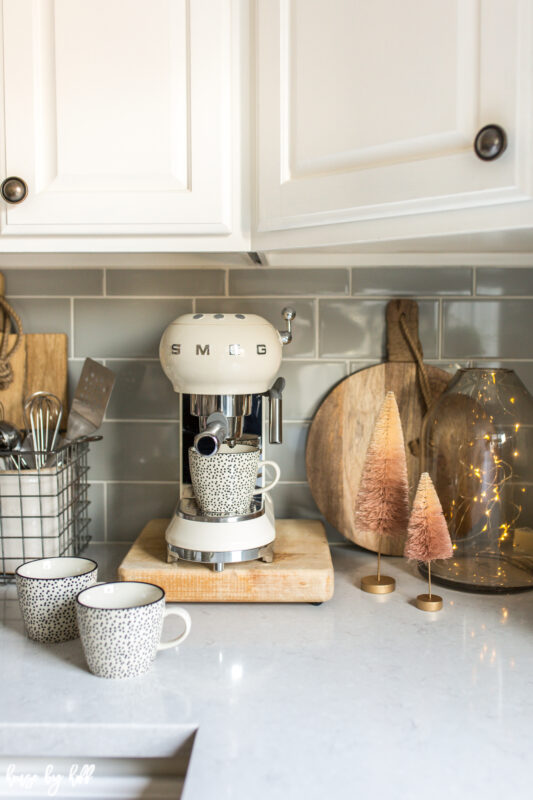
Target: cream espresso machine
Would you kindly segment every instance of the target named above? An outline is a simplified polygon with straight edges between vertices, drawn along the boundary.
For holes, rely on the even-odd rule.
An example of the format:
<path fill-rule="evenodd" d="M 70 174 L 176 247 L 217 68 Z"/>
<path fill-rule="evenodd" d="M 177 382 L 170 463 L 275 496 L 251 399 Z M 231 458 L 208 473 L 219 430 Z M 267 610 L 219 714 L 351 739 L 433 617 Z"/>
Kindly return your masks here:
<path fill-rule="evenodd" d="M 234 313 L 198 313 L 181 315 L 166 328 L 160 343 L 160 360 L 165 373 L 180 396 L 180 495 L 175 512 L 166 531 L 168 562 L 181 560 L 210 564 L 215 571 L 222 571 L 225 564 L 259 559 L 270 562 L 275 534 L 275 521 L 272 501 L 268 494 L 254 496 L 249 513 L 238 516 L 206 516 L 198 509 L 190 483 L 188 453 L 190 446 L 206 459 L 216 454 L 222 445 L 253 444 L 261 447 L 266 431 L 271 443 L 282 443 L 282 393 L 285 382 L 283 378 L 275 379 L 281 363 L 283 346 L 291 343 L 294 309 L 286 308 L 281 312 L 286 329 L 279 331 L 259 315 Z M 268 417 L 264 409 L 268 397 Z"/>

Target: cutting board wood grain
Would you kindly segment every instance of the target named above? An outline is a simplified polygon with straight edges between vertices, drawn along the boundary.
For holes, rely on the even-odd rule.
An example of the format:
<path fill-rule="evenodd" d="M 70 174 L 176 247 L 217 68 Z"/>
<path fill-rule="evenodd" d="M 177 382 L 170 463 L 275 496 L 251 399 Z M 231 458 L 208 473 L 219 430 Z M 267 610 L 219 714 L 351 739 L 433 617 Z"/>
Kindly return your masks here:
<path fill-rule="evenodd" d="M 61 401 L 65 410 L 65 418 L 67 407 L 67 381 L 68 349 L 67 334 L 23 334 L 18 349 L 10 359 L 14 377 L 13 382 L 5 389 L 0 391 L 0 400 L 4 409 L 4 418 L 19 427 L 24 427 L 23 408 L 24 399 L 37 391 L 46 391 L 57 395 Z M 9 337 L 9 348 L 13 345 L 15 338 L 12 333 Z"/>
<path fill-rule="evenodd" d="M 167 601 L 192 602 L 294 602 L 318 603 L 329 600 L 333 596 L 334 578 L 330 551 L 323 523 L 311 520 L 277 520 L 273 562 L 269 563 L 255 561 L 226 565 L 222 572 L 215 574 L 209 566 L 181 561 L 170 564 L 166 562 L 165 533 L 169 519 L 154 519 L 147 524 L 118 569 L 119 580 L 135 580 L 155 583 L 165 589 Z"/>
<path fill-rule="evenodd" d="M 311 425 L 306 448 L 306 464 L 308 481 L 316 504 L 326 519 L 348 539 L 370 550 L 377 551 L 377 537 L 373 532 L 355 528 L 355 506 L 364 461 L 377 416 L 386 393 L 393 390 L 398 404 L 405 439 L 411 502 L 414 496 L 419 475 L 419 463 L 417 442 L 426 408 L 417 376 L 417 366 L 404 336 L 399 337 L 397 323 L 402 313 L 413 341 L 422 352 L 418 337 L 418 308 L 415 301 L 399 300 L 390 302 L 387 311 L 388 356 L 393 360 L 359 371 L 339 383 L 322 403 Z M 444 390 L 451 377 L 446 371 L 425 364 L 432 400 L 436 399 Z M 381 547 L 384 554 L 402 555 L 404 541 L 384 539 Z"/>

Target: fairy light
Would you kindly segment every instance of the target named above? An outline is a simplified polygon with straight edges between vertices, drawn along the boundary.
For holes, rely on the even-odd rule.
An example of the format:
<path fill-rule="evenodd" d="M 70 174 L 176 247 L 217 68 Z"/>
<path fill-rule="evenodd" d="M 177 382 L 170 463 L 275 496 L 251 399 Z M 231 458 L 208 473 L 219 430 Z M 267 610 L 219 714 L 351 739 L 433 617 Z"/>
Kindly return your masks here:
<path fill-rule="evenodd" d="M 522 510 L 521 506 L 510 502 L 504 494 L 506 485 L 513 477 L 513 468 L 503 457 L 502 448 L 512 446 L 512 435 L 501 431 L 496 434 L 484 432 L 478 436 L 471 437 L 464 445 L 469 455 L 468 460 L 464 462 L 459 448 L 459 460 L 464 469 L 463 477 L 456 485 L 456 494 L 445 513 L 453 538 L 461 538 L 463 532 L 468 528 L 469 542 L 475 535 L 486 534 L 490 529 L 497 532 L 498 540 L 501 544 L 511 540 L 511 534 Z M 493 393 L 491 385 L 496 385 L 496 373 L 490 372 L 484 380 L 491 381 L 476 392 L 480 401 L 484 401 L 485 393 L 488 401 Z M 474 504 L 477 510 L 474 519 L 481 512 L 483 521 L 477 529 L 477 534 L 472 529 L 476 527 L 470 518 Z M 474 408 L 472 416 L 472 424 L 474 431 L 480 417 L 478 408 Z M 513 420 L 512 429 L 516 434 L 520 428 L 520 423 Z M 515 448 L 511 452 L 514 459 L 519 458 L 519 451 Z M 516 401 L 516 397 L 509 397 L 508 402 L 513 406 Z M 488 420 L 492 425 L 495 416 L 488 414 Z M 452 545 L 455 552 L 459 547 L 455 540 Z M 506 403 L 502 402 L 502 407 L 506 412 Z M 525 493 L 525 488 L 521 486 L 521 492 Z M 507 408 L 507 414 L 513 413 Z"/>

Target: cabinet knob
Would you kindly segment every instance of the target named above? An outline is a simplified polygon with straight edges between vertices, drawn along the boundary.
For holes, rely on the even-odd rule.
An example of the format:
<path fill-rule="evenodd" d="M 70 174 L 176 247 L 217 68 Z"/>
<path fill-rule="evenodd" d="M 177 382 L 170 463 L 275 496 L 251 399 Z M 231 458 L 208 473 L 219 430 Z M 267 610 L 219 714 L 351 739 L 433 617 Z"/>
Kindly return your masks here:
<path fill-rule="evenodd" d="M 505 150 L 507 146 L 507 137 L 503 128 L 498 125 L 491 124 L 483 127 L 477 134 L 474 141 L 474 150 L 477 156 L 481 159 L 487 161 L 493 160 L 499 157 Z"/>
<path fill-rule="evenodd" d="M 7 177 L 2 183 L 0 187 L 0 193 L 3 200 L 8 203 L 13 204 L 21 203 L 26 197 L 28 193 L 28 187 L 25 181 L 17 177 Z"/>

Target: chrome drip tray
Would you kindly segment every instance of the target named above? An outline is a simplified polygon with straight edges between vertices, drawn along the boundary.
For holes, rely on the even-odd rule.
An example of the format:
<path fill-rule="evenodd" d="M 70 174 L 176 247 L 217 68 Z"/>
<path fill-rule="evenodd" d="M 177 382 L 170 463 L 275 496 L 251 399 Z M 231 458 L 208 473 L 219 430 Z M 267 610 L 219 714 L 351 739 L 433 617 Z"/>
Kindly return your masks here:
<path fill-rule="evenodd" d="M 195 498 L 187 497 L 182 497 L 179 502 L 176 511 L 176 515 L 181 518 L 195 522 L 224 523 L 232 523 L 250 520 L 260 517 L 265 514 L 265 507 L 261 498 L 252 500 L 249 513 L 242 515 L 223 516 L 213 515 L 209 516 L 203 514 L 197 505 Z"/>

